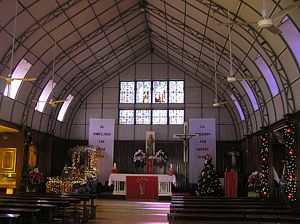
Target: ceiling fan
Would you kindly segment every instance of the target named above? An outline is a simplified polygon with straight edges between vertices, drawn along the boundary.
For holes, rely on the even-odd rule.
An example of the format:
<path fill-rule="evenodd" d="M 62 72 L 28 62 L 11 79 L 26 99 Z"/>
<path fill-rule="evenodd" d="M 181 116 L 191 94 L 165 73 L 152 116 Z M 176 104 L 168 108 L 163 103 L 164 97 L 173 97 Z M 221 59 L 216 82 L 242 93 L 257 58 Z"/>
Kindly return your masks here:
<path fill-rule="evenodd" d="M 258 28 L 265 29 L 271 32 L 272 33 L 277 35 L 281 33 L 281 30 L 274 24 L 289 12 L 294 9 L 300 6 L 300 0 L 292 0 L 295 1 L 291 4 L 287 6 L 287 7 L 276 13 L 271 17 L 270 18 L 269 12 L 267 6 L 267 0 L 263 0 L 262 3 L 263 3 L 261 19 L 260 19 L 256 22 L 234 22 L 220 23 L 222 24 L 231 26 L 232 25 L 242 25 L 257 24 Z"/>
<path fill-rule="evenodd" d="M 55 100 L 53 95 L 54 85 L 54 78 L 55 70 L 56 54 L 56 40 L 54 40 L 54 44 L 53 57 L 52 69 L 51 80 L 52 81 L 51 86 L 50 98 L 48 102 L 48 103 L 52 108 L 56 108 L 58 103 L 63 103 L 69 100 L 67 99 L 65 99 Z M 44 102 L 45 104 L 45 101 L 36 101 L 34 100 L 32 101 L 37 103 Z"/>
<path fill-rule="evenodd" d="M 218 74 L 219 74 L 226 77 L 226 81 L 229 83 L 246 80 L 251 81 L 258 80 L 261 78 L 259 77 L 243 77 L 239 78 L 234 75 L 233 67 L 232 52 L 232 45 L 231 30 L 232 26 L 230 25 L 228 26 L 228 30 L 229 48 L 229 58 L 230 62 L 229 75 L 225 75 L 221 73 L 218 72 Z M 230 24 L 230 23 L 229 10 L 228 11 L 228 24 Z"/>
<path fill-rule="evenodd" d="M 6 76 L 4 76 L 0 75 L 0 78 L 5 80 L 5 82 L 7 86 L 7 96 L 10 97 L 10 93 L 11 83 L 16 80 L 23 81 L 34 81 L 37 79 L 35 78 L 20 78 L 12 77 L 13 62 L 14 56 L 15 40 L 16 32 L 17 16 L 18 4 L 18 0 L 16 0 L 15 12 L 14 21 L 13 31 L 12 44 L 11 55 L 10 66 L 9 70 L 10 70 L 8 75 Z"/>

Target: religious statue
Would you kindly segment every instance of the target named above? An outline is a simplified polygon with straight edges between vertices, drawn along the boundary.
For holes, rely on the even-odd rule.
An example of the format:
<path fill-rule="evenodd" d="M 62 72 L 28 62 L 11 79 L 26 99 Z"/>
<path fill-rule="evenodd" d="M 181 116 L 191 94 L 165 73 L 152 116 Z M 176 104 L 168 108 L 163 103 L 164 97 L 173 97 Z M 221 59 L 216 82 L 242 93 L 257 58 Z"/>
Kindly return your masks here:
<path fill-rule="evenodd" d="M 228 152 L 229 158 L 229 165 L 228 170 L 233 171 L 239 171 L 240 169 L 239 170 L 238 158 L 240 154 L 239 152 L 235 151 L 230 151 L 232 152 Z"/>
<path fill-rule="evenodd" d="M 29 147 L 28 156 L 28 165 L 30 169 L 34 169 L 37 165 L 37 158 L 38 154 L 37 147 L 32 143 L 34 142 L 31 142 Z"/>
<path fill-rule="evenodd" d="M 147 152 L 148 156 L 153 156 L 154 152 L 153 150 L 154 146 L 154 139 L 152 134 L 149 134 L 147 141 Z"/>

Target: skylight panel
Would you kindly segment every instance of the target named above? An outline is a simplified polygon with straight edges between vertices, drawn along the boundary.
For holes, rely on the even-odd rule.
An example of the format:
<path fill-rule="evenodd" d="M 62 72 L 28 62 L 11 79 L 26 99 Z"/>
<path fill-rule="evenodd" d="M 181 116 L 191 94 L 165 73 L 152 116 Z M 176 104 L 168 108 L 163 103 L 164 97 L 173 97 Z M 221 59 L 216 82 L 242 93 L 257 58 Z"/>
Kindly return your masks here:
<path fill-rule="evenodd" d="M 230 98 L 234 101 L 235 106 L 238 111 L 241 121 L 244 121 L 245 119 L 245 117 L 242 109 L 240 105 L 236 99 L 236 97 L 232 94 L 230 94 Z"/>
<path fill-rule="evenodd" d="M 70 104 L 74 97 L 74 95 L 73 97 L 70 93 L 67 98 L 67 101 L 64 102 L 60 110 L 58 115 L 57 120 L 62 122 L 64 118 L 66 112 Z"/>
<path fill-rule="evenodd" d="M 52 81 L 54 80 L 49 80 L 49 81 L 43 90 L 40 96 L 36 106 L 35 109 L 36 110 L 40 111 L 38 112 L 43 112 L 44 109 L 48 99 L 50 96 L 52 89 L 52 82 L 53 84 L 53 89 L 56 85 L 56 83 Z"/>
<path fill-rule="evenodd" d="M 255 63 L 259 68 L 263 75 L 268 85 L 270 90 L 273 97 L 279 94 L 279 89 L 276 81 L 272 72 L 269 67 L 266 63 L 264 59 L 263 59 L 259 54 L 255 60 Z"/>
<path fill-rule="evenodd" d="M 248 95 L 254 110 L 254 111 L 258 110 L 258 104 L 256 99 L 252 90 L 248 84 L 245 80 L 242 80 L 241 83 L 245 90 L 247 94 Z"/>
<path fill-rule="evenodd" d="M 284 39 L 285 39 L 296 59 L 299 65 L 300 63 L 300 34 L 298 30 L 288 16 L 286 16 L 282 19 L 280 27 L 278 28 L 280 29 L 282 33 L 281 34 Z"/>
<path fill-rule="evenodd" d="M 24 78 L 31 67 L 32 65 L 24 59 L 22 59 L 17 66 L 14 71 L 11 77 L 12 78 Z M 10 98 L 15 99 L 18 91 L 22 82 L 21 80 L 15 80 L 11 82 L 10 89 Z M 7 96 L 8 96 L 8 87 L 6 84 L 6 87 L 4 91 L 4 95 Z"/>

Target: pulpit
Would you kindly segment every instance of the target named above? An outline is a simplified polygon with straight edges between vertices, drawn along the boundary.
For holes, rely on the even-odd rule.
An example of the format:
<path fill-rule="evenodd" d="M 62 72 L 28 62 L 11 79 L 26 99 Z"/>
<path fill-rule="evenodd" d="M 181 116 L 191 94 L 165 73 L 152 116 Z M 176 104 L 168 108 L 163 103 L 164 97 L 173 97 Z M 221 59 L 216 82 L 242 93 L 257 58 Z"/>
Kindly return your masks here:
<path fill-rule="evenodd" d="M 237 197 L 237 189 L 238 177 L 237 172 L 233 171 L 227 171 L 229 172 L 225 172 L 225 197 Z"/>

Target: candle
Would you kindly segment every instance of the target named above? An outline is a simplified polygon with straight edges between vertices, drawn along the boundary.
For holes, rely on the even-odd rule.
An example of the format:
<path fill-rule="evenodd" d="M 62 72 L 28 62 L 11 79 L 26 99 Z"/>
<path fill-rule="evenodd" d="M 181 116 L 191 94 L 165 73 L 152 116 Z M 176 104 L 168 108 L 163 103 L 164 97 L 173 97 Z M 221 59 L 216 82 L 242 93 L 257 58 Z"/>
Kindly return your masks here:
<path fill-rule="evenodd" d="M 171 170 L 173 167 L 173 165 L 171 163 L 170 166 Z"/>
<path fill-rule="evenodd" d="M 113 167 L 116 167 L 116 163 L 113 163 Z"/>

